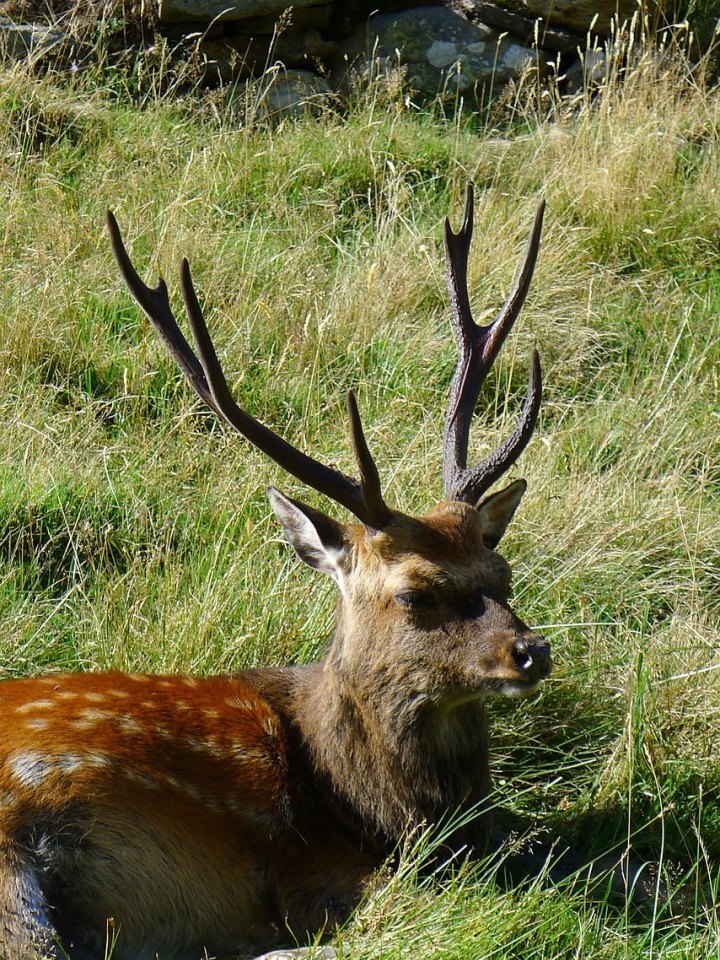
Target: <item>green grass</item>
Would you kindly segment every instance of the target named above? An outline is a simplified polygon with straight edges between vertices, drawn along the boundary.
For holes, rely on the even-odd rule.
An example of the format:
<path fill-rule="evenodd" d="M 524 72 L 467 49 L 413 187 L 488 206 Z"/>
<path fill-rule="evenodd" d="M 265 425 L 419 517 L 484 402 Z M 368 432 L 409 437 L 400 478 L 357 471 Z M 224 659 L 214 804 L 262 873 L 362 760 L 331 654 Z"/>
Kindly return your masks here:
<path fill-rule="evenodd" d="M 490 705 L 498 802 L 599 851 L 626 842 L 684 882 L 680 915 L 639 917 L 593 902 L 579 889 L 498 890 L 486 865 L 429 884 L 419 875 L 412 843 L 401 874 L 369 895 L 338 940 L 343 957 L 544 958 L 703 958 L 719 954 L 720 928 L 713 907 L 720 845 L 720 96 L 670 62 L 659 68 L 649 56 L 592 100 L 528 110 L 497 126 L 416 111 L 378 85 L 359 98 L 348 114 L 270 128 L 234 123 L 196 99 L 149 99 L 139 108 L 112 89 L 65 88 L 6 69 L 0 76 L 0 239 L 4 272 L 0 361 L 0 672 L 11 677 L 60 668 L 214 672 L 318 658 L 332 622 L 333 589 L 290 556 L 263 493 L 270 482 L 320 504 L 202 410 L 123 288 L 102 226 L 105 208 L 114 209 L 142 275 L 165 274 L 177 304 L 179 258 L 187 254 L 228 375 L 242 404 L 311 453 L 352 471 L 343 397 L 355 386 L 389 499 L 403 510 L 424 511 L 441 496 L 440 445 L 446 392 L 454 363 L 442 259 L 442 217 L 459 218 L 464 183 L 474 179 L 479 195 L 470 284 L 478 320 L 503 303 L 539 198 L 549 202 L 541 259 L 522 319 L 485 389 L 472 436 L 474 455 L 485 452 L 510 430 L 524 387 L 532 344 L 541 347 L 547 391 L 536 437 L 512 475 L 526 475 L 531 486 L 504 548 L 516 571 L 516 609 L 552 639 L 557 668 L 538 701 Z"/>

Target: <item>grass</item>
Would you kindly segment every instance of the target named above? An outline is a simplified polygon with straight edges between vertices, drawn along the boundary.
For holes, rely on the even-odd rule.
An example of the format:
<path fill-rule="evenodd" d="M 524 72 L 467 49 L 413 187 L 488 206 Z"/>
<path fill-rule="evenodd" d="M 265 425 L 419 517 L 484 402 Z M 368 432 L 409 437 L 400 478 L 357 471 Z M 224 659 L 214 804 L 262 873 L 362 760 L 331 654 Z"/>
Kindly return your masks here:
<path fill-rule="evenodd" d="M 449 211 L 457 224 L 465 181 L 475 181 L 479 197 L 469 279 L 478 320 L 503 302 L 540 196 L 549 202 L 541 258 L 522 320 L 486 386 L 472 435 L 474 455 L 482 455 L 510 430 L 524 387 L 532 344 L 540 345 L 547 387 L 537 436 L 512 475 L 526 475 L 531 486 L 503 550 L 516 570 L 516 609 L 552 639 L 557 669 L 536 702 L 490 706 L 498 802 L 597 850 L 628 842 L 682 886 L 684 908 L 671 920 L 658 907 L 643 919 L 590 900 L 581 889 L 532 886 L 503 894 L 485 864 L 429 885 L 416 868 L 425 846 L 410 844 L 399 875 L 370 893 L 339 938 L 341 956 L 477 958 L 703 958 L 719 954 L 720 929 L 714 907 L 720 842 L 720 399 L 720 95 L 671 58 L 659 64 L 648 53 L 598 94 L 567 105 L 548 97 L 491 124 L 415 110 L 378 81 L 347 113 L 273 128 L 233 122 L 196 99 L 147 98 L 140 108 L 111 87 L 67 86 L 6 68 L 0 74 L 0 239 L 4 272 L 0 366 L 0 672 L 9 678 L 58 668 L 210 672 L 317 659 L 332 623 L 333 588 L 298 563 L 282 543 L 263 491 L 270 482 L 320 504 L 202 410 L 127 295 L 111 257 L 102 219 L 112 207 L 143 275 L 165 274 L 177 304 L 179 257 L 188 255 L 226 369 L 241 403 L 308 451 L 352 471 L 342 397 L 355 386 L 389 500 L 407 511 L 426 511 L 441 495 L 440 442 L 447 387 L 454 363 L 441 251 L 442 217 Z"/>

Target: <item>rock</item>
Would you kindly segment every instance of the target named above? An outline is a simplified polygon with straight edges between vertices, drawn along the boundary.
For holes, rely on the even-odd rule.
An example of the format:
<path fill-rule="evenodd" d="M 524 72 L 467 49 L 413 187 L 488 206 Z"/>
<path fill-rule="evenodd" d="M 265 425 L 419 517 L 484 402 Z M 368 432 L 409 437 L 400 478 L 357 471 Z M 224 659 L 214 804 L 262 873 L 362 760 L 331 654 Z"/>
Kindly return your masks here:
<path fill-rule="evenodd" d="M 256 76 L 278 61 L 286 67 L 300 68 L 335 58 L 337 54 L 337 45 L 324 39 L 317 30 L 283 32 L 278 35 L 253 36 L 238 34 L 229 35 L 220 40 L 201 41 L 198 46 L 199 55 L 205 60 L 205 79 L 210 82 L 219 80 L 226 83 L 241 77 Z"/>
<path fill-rule="evenodd" d="M 636 0 L 522 0 L 522 8 L 524 12 L 541 17 L 550 25 L 560 27 L 578 33 L 584 38 L 589 31 L 602 36 L 608 36 L 611 31 L 611 25 L 616 18 L 621 22 L 630 20 L 633 16 L 642 15 L 643 11 Z M 661 11 L 665 4 L 664 0 L 651 1 L 642 8 L 652 7 L 655 11 Z M 510 5 L 516 6 L 512 0 Z"/>
<path fill-rule="evenodd" d="M 600 85 L 607 79 L 611 66 L 608 59 L 608 52 L 603 48 L 593 49 L 583 51 L 577 61 L 568 68 L 564 74 L 565 80 L 564 93 L 573 95 Z"/>
<path fill-rule="evenodd" d="M 291 6 L 294 10 L 325 4 L 328 0 L 264 0 L 159 0 L 159 19 L 164 22 L 176 22 L 181 21 L 192 22 L 237 21 L 258 16 L 278 16 Z"/>
<path fill-rule="evenodd" d="M 526 69 L 538 65 L 537 53 L 508 35 L 502 36 L 496 29 L 471 23 L 447 7 L 426 7 L 407 11 L 394 15 L 380 15 L 372 17 L 363 32 L 366 44 L 365 55 L 386 69 L 400 65 L 406 68 L 406 83 L 423 99 L 431 99 L 440 94 L 455 96 L 459 93 L 476 97 L 482 103 L 493 93 L 498 92 L 507 81 L 518 76 Z M 348 52 L 350 57 L 355 51 L 351 48 Z"/>
<path fill-rule="evenodd" d="M 39 24 L 16 23 L 2 16 L 0 20 L 0 54 L 13 59 L 29 58 L 33 60 L 40 60 L 52 52 L 57 53 L 70 44 L 69 38 L 61 32 Z"/>
<path fill-rule="evenodd" d="M 172 44 L 201 39 L 215 39 L 223 35 L 224 27 L 222 23 L 217 21 L 209 24 L 194 22 L 179 21 L 163 25 L 162 35 Z"/>
<path fill-rule="evenodd" d="M 336 960 L 337 954 L 336 950 L 332 946 L 326 945 L 325 946 L 308 948 L 295 948 L 291 949 L 274 951 L 255 958 L 255 960 L 307 960 Z"/>
<path fill-rule="evenodd" d="M 334 8 L 332 4 L 325 3 L 321 5 L 301 8 L 292 7 L 290 13 L 285 14 L 283 32 L 288 32 L 298 29 L 306 29 L 327 30 L 334 14 Z M 271 34 L 275 31 L 278 21 L 277 15 L 247 17 L 240 23 L 231 25 L 246 35 L 262 35 Z"/>
<path fill-rule="evenodd" d="M 333 100 L 333 92 L 328 81 L 309 71 L 272 69 L 256 81 L 248 81 L 240 86 L 231 89 L 227 102 L 231 110 L 240 110 L 246 119 L 275 122 L 288 118 L 320 115 Z"/>
<path fill-rule="evenodd" d="M 555 52 L 572 52 L 585 42 L 575 35 L 564 30 L 549 26 L 546 21 L 539 17 L 529 17 L 504 7 L 499 4 L 485 0 L 456 0 L 453 6 L 458 9 L 473 22 L 479 22 L 514 35 L 526 46 L 531 47 L 535 46 Z"/>

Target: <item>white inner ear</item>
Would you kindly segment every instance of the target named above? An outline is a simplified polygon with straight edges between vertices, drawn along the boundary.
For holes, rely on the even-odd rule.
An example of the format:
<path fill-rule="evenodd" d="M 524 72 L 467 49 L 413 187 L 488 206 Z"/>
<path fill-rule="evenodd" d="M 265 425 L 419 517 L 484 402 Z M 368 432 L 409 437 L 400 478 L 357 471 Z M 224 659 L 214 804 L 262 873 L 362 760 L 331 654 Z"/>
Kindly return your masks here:
<path fill-rule="evenodd" d="M 291 542 L 302 559 L 312 567 L 332 577 L 339 583 L 342 575 L 340 564 L 341 550 L 323 543 L 313 523 L 299 509 L 296 514 L 292 538 L 286 527 L 286 532 Z"/>
<path fill-rule="evenodd" d="M 306 515 L 302 509 L 274 488 L 269 488 L 268 495 L 273 509 L 281 523 L 287 539 L 304 562 L 313 568 L 332 577 L 343 592 L 344 580 L 341 562 L 343 548 L 324 542 L 316 526 L 310 517 Z M 328 518 L 327 523 L 335 523 Z"/>

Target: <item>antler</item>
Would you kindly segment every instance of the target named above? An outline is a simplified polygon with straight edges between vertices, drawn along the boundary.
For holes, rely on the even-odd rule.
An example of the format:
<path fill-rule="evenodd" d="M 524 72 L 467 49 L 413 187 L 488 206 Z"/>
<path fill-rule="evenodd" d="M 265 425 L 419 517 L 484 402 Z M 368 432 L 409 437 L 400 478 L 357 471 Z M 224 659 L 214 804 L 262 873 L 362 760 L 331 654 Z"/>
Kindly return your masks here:
<path fill-rule="evenodd" d="M 467 264 L 473 226 L 473 187 L 468 184 L 463 222 L 458 233 L 454 233 L 447 219 L 445 226 L 446 270 L 459 358 L 451 386 L 444 436 L 443 471 L 446 498 L 476 504 L 482 495 L 515 461 L 530 440 L 540 407 L 542 389 L 540 360 L 537 350 L 533 351 L 529 386 L 524 406 L 515 431 L 501 446 L 473 468 L 467 469 L 468 438 L 470 424 L 481 386 L 520 311 L 529 288 L 538 253 L 545 203 L 541 202 L 528 240 L 524 257 L 507 300 L 494 321 L 486 326 L 477 325 L 472 317 L 467 286 Z"/>
<path fill-rule="evenodd" d="M 377 468 L 367 446 L 354 394 L 349 390 L 347 400 L 353 446 L 361 477 L 359 482 L 303 453 L 240 408 L 231 395 L 206 325 L 193 284 L 188 261 L 183 258 L 181 270 L 181 289 L 198 355 L 194 353 L 180 330 L 170 307 L 166 284 L 162 278 L 154 289 L 143 283 L 129 258 L 114 215 L 108 210 L 107 222 L 112 248 L 124 280 L 132 295 L 156 329 L 192 387 L 204 402 L 243 436 L 296 478 L 344 506 L 369 528 L 380 529 L 390 520 L 390 511 L 383 500 Z"/>

